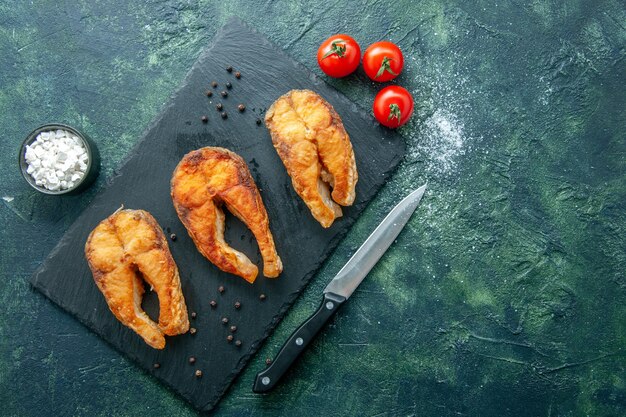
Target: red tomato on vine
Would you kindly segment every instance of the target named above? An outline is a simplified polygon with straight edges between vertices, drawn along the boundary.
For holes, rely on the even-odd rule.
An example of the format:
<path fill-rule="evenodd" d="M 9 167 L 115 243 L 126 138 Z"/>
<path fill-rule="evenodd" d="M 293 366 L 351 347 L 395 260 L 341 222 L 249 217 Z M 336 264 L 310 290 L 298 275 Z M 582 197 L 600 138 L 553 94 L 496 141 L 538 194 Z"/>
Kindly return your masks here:
<path fill-rule="evenodd" d="M 346 76 L 354 72 L 360 63 L 361 53 L 358 43 L 351 37 L 345 34 L 338 34 L 330 37 L 323 42 L 318 49 L 317 54 L 317 60 L 319 65 L 323 72 L 332 77 L 338 78 Z"/>
<path fill-rule="evenodd" d="M 384 82 L 389 81 L 397 77 L 402 70 L 404 62 L 403 54 L 398 46 L 391 42 L 385 41 L 381 41 L 370 45 L 366 50 L 363 57 L 363 68 L 370 79 L 379 82 Z"/>
<path fill-rule="evenodd" d="M 402 87 L 394 85 L 385 88 L 380 91 L 375 98 L 373 106 L 373 111 L 376 118 L 382 125 L 392 128 L 396 128 L 405 124 L 410 118 L 413 112 L 414 106 L 414 102 L 410 93 Z"/>

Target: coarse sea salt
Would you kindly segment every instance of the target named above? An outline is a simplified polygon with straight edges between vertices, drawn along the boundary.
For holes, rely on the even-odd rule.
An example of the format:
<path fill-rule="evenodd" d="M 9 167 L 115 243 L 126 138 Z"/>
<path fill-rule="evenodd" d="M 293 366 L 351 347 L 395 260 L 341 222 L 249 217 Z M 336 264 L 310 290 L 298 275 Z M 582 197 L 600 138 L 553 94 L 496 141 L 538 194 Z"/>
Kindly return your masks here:
<path fill-rule="evenodd" d="M 55 131 L 46 131 L 39 133 L 34 141 L 26 146 L 24 156 L 27 166 L 27 172 L 33 179 L 37 185 L 52 191 L 58 191 L 70 189 L 85 176 L 88 164 L 88 155 L 84 143 L 79 137 L 68 131 L 59 129 Z"/>

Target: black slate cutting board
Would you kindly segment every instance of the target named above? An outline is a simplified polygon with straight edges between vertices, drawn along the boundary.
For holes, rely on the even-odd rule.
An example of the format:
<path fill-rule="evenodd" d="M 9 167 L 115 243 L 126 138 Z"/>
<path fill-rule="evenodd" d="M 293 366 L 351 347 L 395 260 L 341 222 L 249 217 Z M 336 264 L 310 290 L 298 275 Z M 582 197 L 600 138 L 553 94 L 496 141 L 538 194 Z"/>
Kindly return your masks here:
<path fill-rule="evenodd" d="M 200 410 L 211 410 L 278 322 L 401 160 L 404 152 L 404 141 L 393 132 L 380 127 L 369 116 L 258 33 L 235 18 L 219 31 L 213 42 L 199 57 L 180 88 L 151 126 L 118 173 L 71 227 L 32 278 L 32 285 L 150 373 L 179 393 Z M 277 280 L 259 276 L 254 284 L 220 271 L 199 254 L 176 215 L 169 194 L 170 175 L 184 153 L 204 146 L 222 146 L 237 152 L 247 161 L 264 200 L 278 251 L 284 263 L 284 271 Z M 84 258 L 83 249 L 89 231 L 121 206 L 149 210 L 163 228 L 178 235 L 170 248 L 179 268 L 188 310 L 198 313 L 191 323 L 198 333 L 167 338 L 166 349 L 159 351 L 150 348 L 133 332 L 120 324 L 110 312 L 103 297 L 96 287 Z M 356 201 L 330 229 L 322 229 L 293 190 L 290 180 L 272 145 L 268 130 L 255 122 L 278 96 L 296 87 L 314 90 L 331 103 L 342 118 L 353 144 L 359 175 Z M 227 240 L 261 266 L 256 242 L 249 231 L 234 216 L 227 216 Z M 158 310 L 156 296 L 147 290 L 143 306 L 153 318 Z M 237 325 L 235 339 L 243 341 L 240 348 L 226 341 L 229 325 Z M 229 117 L 223 120 L 214 106 L 221 102 Z M 224 69 L 230 65 L 242 74 L 240 80 Z M 238 103 L 247 105 L 244 113 L 237 112 Z M 194 377 L 195 369 L 203 370 L 203 378 Z M 190 356 L 198 358 L 193 367 L 187 363 Z M 208 303 L 214 298 L 218 306 L 213 310 Z M 228 327 L 221 323 L 221 317 L 229 317 Z M 208 115 L 208 124 L 201 123 L 201 115 Z M 219 82 L 217 89 L 209 87 L 212 80 Z M 228 90 L 228 98 L 220 97 L 221 90 Z M 233 307 L 236 300 L 242 303 L 240 310 Z M 220 285 L 226 287 L 223 295 L 217 291 Z M 213 91 L 212 98 L 205 95 L 207 88 Z M 233 83 L 231 90 L 225 88 L 226 81 Z M 268 296 L 263 302 L 258 296 L 263 293 Z M 157 362 L 162 365 L 157 369 L 152 365 Z"/>

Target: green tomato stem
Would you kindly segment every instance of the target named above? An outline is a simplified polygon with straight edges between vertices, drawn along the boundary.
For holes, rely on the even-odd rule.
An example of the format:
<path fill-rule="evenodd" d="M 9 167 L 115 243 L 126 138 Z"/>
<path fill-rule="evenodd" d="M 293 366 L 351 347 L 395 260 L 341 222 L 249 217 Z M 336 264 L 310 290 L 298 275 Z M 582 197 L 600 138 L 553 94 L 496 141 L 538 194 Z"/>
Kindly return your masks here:
<path fill-rule="evenodd" d="M 339 43 L 342 42 L 346 42 L 342 39 L 335 39 L 331 44 L 331 49 L 325 54 L 324 55 L 322 59 L 324 59 L 331 55 L 336 54 L 340 59 L 344 56 L 346 51 L 346 47 L 345 43 L 340 45 Z"/>
<path fill-rule="evenodd" d="M 378 78 L 380 76 L 386 71 L 390 73 L 395 76 L 399 75 L 393 71 L 390 66 L 390 61 L 394 60 L 393 59 L 386 56 L 384 56 L 383 61 L 382 59 L 381 65 L 377 73 L 374 78 Z"/>
<path fill-rule="evenodd" d="M 389 105 L 389 111 L 390 109 L 389 115 L 387 119 L 389 121 L 393 119 L 393 118 L 397 119 L 398 124 L 400 123 L 401 115 L 401 111 L 397 103 L 393 103 Z"/>

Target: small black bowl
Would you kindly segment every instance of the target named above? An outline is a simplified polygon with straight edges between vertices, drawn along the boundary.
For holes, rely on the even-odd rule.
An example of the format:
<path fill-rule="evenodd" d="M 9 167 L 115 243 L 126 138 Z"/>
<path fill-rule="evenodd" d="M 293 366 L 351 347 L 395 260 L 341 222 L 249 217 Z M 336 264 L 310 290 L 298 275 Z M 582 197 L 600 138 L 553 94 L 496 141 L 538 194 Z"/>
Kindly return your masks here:
<path fill-rule="evenodd" d="M 95 143 L 89 136 L 70 126 L 58 123 L 51 123 L 39 127 L 32 131 L 21 144 L 19 152 L 19 160 L 20 170 L 23 177 L 30 186 L 41 193 L 49 195 L 72 195 L 77 194 L 86 189 L 98 176 L 100 168 L 100 155 Z M 83 178 L 72 187 L 64 190 L 53 191 L 37 185 L 33 177 L 27 171 L 28 165 L 25 160 L 25 154 L 26 146 L 34 142 L 41 132 L 54 131 L 61 129 L 67 131 L 75 135 L 82 140 L 88 154 L 87 169 Z"/>

